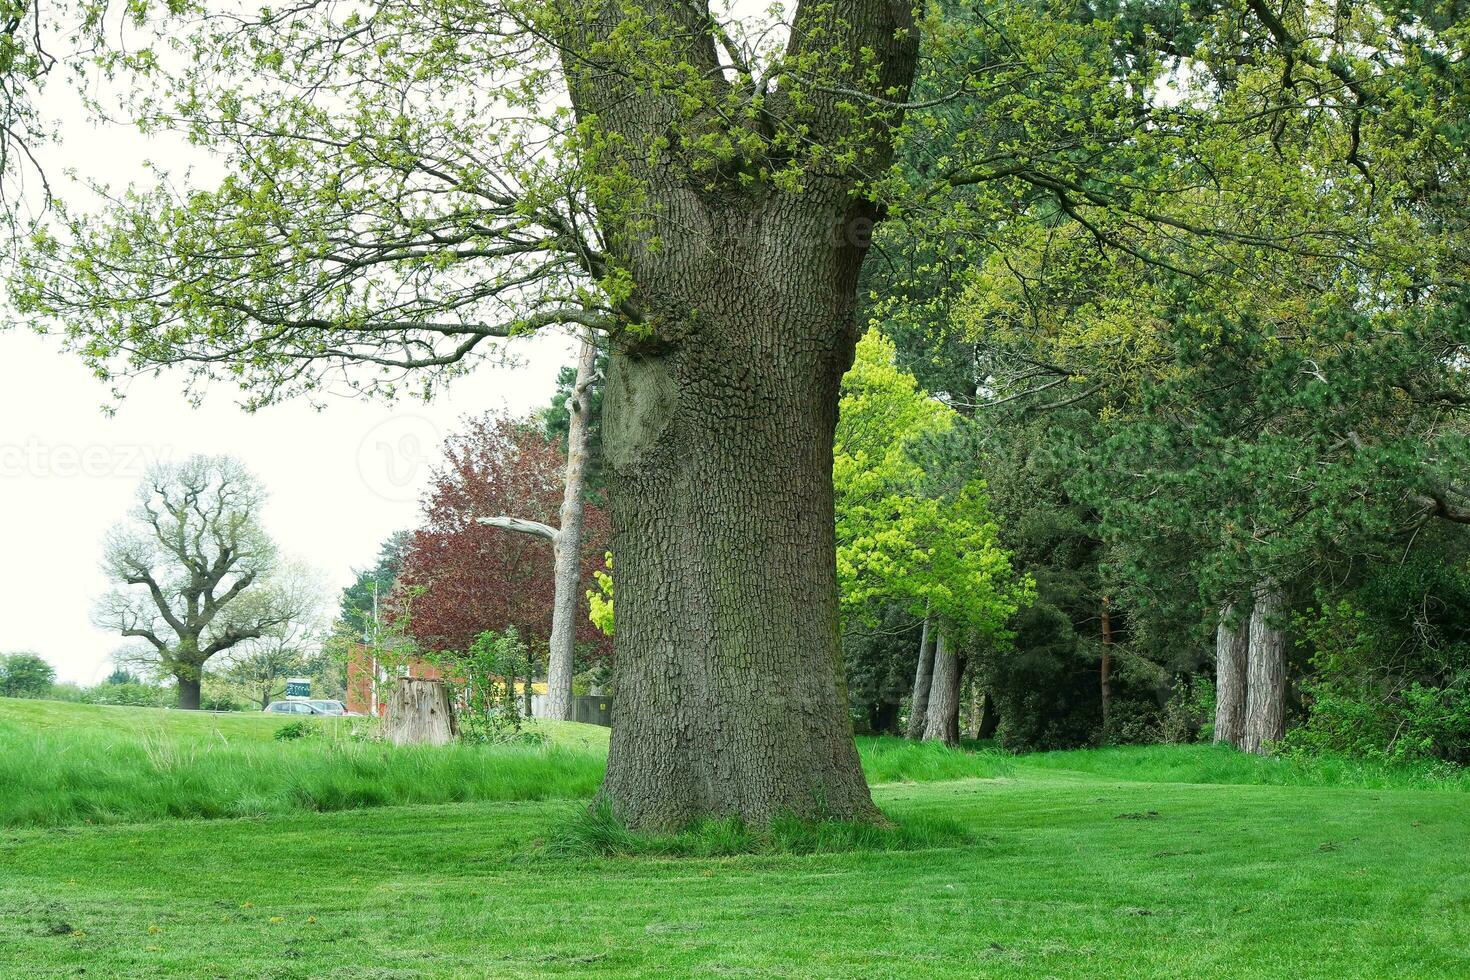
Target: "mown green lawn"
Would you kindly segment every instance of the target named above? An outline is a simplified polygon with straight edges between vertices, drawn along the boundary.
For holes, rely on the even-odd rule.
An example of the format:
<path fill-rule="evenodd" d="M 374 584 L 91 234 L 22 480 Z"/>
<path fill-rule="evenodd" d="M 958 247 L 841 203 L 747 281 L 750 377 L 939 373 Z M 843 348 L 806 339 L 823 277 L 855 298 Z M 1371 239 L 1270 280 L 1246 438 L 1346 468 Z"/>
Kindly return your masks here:
<path fill-rule="evenodd" d="M 1111 750 L 1124 777 L 1097 771 L 1109 753 L 1077 753 L 1071 770 L 1056 756 L 1015 759 L 998 779 L 951 779 L 979 757 L 957 753 L 946 765 L 927 755 L 911 770 L 934 781 L 881 785 L 874 796 L 899 827 L 936 827 L 936 847 L 710 858 L 593 857 L 558 845 L 586 804 L 574 800 L 471 802 L 231 819 L 0 829 L 0 976 L 204 976 L 253 977 L 625 976 L 954 977 L 1068 976 L 1457 977 L 1470 975 L 1470 820 L 1463 791 L 1231 783 L 1259 766 L 1206 748 L 1135 750 L 1154 754 L 1148 765 L 1127 765 L 1131 750 Z M 881 742 L 864 748 L 867 765 L 895 765 L 904 747 Z M 1148 772 L 1215 775 L 1215 784 L 1145 780 Z"/>

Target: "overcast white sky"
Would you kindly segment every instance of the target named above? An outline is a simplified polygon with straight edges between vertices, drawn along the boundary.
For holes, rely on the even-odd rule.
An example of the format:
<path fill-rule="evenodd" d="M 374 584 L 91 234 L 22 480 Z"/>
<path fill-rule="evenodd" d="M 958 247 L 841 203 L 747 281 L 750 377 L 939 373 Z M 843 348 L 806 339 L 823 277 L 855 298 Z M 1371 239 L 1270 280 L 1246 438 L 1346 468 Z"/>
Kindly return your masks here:
<path fill-rule="evenodd" d="M 0 651 L 35 650 L 56 666 L 61 679 L 89 684 L 105 676 L 121 639 L 90 625 L 92 603 L 107 587 L 99 568 L 102 534 L 129 509 L 137 481 L 149 461 L 200 452 L 237 455 L 259 476 L 272 495 L 264 520 L 282 549 L 320 571 L 335 589 L 351 582 L 353 570 L 371 564 L 384 537 L 415 524 L 418 497 L 440 442 L 462 416 L 505 407 L 519 414 L 549 401 L 558 369 L 573 360 L 571 340 L 555 335 L 517 341 L 511 350 L 521 356 L 517 368 L 481 368 L 432 405 L 406 401 L 394 406 L 335 398 L 323 413 L 296 402 L 249 415 L 237 408 L 234 389 L 216 388 L 200 410 L 190 409 L 181 395 L 181 377 L 137 380 L 114 418 L 103 414 L 109 391 L 55 343 L 22 330 L 0 330 Z M 118 186 L 142 177 L 145 159 L 175 170 L 198 163 L 178 141 L 145 139 L 128 128 L 92 126 L 62 83 L 48 91 L 51 110 L 61 121 L 62 146 L 47 148 L 48 171 L 69 166 Z M 63 195 L 81 197 L 60 180 Z"/>
<path fill-rule="evenodd" d="M 108 391 L 46 339 L 15 331 L 0 334 L 0 634 L 0 651 L 35 650 L 55 665 L 62 679 L 89 683 L 105 675 L 120 638 L 90 625 L 91 604 L 107 586 L 99 569 L 101 536 L 131 507 L 134 489 L 147 461 L 202 452 L 238 455 L 271 491 L 265 523 L 283 550 L 321 571 L 336 589 L 351 582 L 353 569 L 371 564 L 380 541 L 396 530 L 413 526 L 428 462 L 437 455 L 438 444 L 462 415 L 506 406 L 519 414 L 550 399 L 558 367 L 571 360 L 571 342 L 557 335 L 521 342 L 526 361 L 520 369 L 486 368 L 459 382 L 437 403 L 384 404 L 338 399 L 321 413 L 302 403 L 284 404 L 250 416 L 237 408 L 228 389 L 220 389 L 198 410 L 189 409 L 171 377 L 136 383 L 114 418 L 100 411 Z"/>

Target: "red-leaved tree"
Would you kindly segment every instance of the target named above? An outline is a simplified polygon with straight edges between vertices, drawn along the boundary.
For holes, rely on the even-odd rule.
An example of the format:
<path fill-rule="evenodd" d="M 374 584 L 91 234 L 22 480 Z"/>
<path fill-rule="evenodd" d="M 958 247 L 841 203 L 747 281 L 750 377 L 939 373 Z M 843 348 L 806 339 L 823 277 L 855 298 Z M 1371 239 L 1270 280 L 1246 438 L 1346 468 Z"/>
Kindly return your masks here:
<path fill-rule="evenodd" d="M 477 517 L 507 514 L 556 525 L 562 503 L 565 456 L 559 442 L 549 442 L 534 424 L 493 413 L 467 419 L 463 430 L 445 439 L 442 462 L 436 468 L 423 502 L 424 526 L 412 533 L 399 581 L 400 601 L 411 596 L 410 631 L 420 645 L 433 651 L 466 650 L 480 632 L 513 626 L 543 657 L 551 633 L 555 575 L 552 544 L 545 539 L 479 524 Z M 594 587 L 593 571 L 602 567 L 610 536 L 607 513 L 591 501 L 586 504 L 578 642 L 584 657 L 605 657 L 611 654 L 611 641 L 593 627 L 586 615 L 585 591 Z"/>

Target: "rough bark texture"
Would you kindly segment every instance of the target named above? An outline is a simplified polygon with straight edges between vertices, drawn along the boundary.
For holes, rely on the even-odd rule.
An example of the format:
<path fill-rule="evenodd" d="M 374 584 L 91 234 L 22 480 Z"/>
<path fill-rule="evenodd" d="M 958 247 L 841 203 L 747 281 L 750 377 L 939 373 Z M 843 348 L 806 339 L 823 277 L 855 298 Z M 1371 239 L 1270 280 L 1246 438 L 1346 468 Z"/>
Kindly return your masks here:
<path fill-rule="evenodd" d="M 724 110 L 601 68 L 598 60 L 634 46 L 619 38 L 610 55 L 598 47 L 619 33 L 656 35 L 661 58 L 675 57 L 718 98 L 727 82 L 703 5 L 634 0 L 571 4 L 566 50 L 599 53 L 563 61 L 576 114 L 610 136 L 599 162 L 622 184 L 634 177 L 647 227 L 606 227 L 610 249 L 628 276 L 639 325 L 613 341 L 604 400 L 604 450 L 614 517 L 618 588 L 615 644 L 617 697 L 603 797 L 622 820 L 636 828 L 667 828 L 705 817 L 734 817 L 761 824 L 778 815 L 877 820 L 852 737 L 839 644 L 831 452 L 839 388 L 856 344 L 855 290 L 876 212 L 854 191 L 864 176 L 882 172 L 892 156 L 887 127 L 838 87 L 901 99 L 911 83 L 918 52 L 912 4 L 896 0 L 797 5 L 790 41 L 792 59 L 817 58 L 838 84 L 791 96 L 794 76 L 763 96 L 761 120 L 799 128 L 813 145 L 849 145 L 851 163 L 810 168 L 797 188 L 743 176 L 766 171 L 774 160 L 722 161 L 713 173 L 699 148 L 701 127 L 728 126 Z"/>
<path fill-rule="evenodd" d="M 941 741 L 949 745 L 957 745 L 959 740 L 959 717 L 963 669 L 960 658 L 948 645 L 944 632 L 940 630 L 934 653 L 934 669 L 930 692 L 927 721 L 924 736 L 925 741 Z"/>
<path fill-rule="evenodd" d="M 933 647 L 931 643 L 931 620 L 926 616 L 922 627 L 918 662 L 911 704 L 911 709 L 906 733 L 908 738 L 918 740 L 923 737 L 927 721 L 927 713 L 934 666 Z"/>
<path fill-rule="evenodd" d="M 575 382 L 568 407 L 570 416 L 567 446 L 567 461 L 559 530 L 553 540 L 555 552 L 555 578 L 553 620 L 549 646 L 547 704 L 548 717 L 560 720 L 571 720 L 573 711 L 573 683 L 575 644 L 579 611 L 587 449 L 591 410 L 590 391 L 594 378 L 597 348 L 590 334 L 584 335 L 580 348 Z"/>
<path fill-rule="evenodd" d="M 980 739 L 985 703 L 985 697 L 981 690 L 978 679 L 972 679 L 970 686 L 970 694 L 971 704 L 968 731 L 968 735 L 973 740 Z"/>
<path fill-rule="evenodd" d="M 438 679 L 414 678 L 403 678 L 396 683 L 391 694 L 383 727 L 385 737 L 392 743 L 402 745 L 411 744 L 445 745 L 457 736 L 457 726 L 453 710 L 443 681 Z"/>
<path fill-rule="evenodd" d="M 1285 637 L 1281 622 L 1284 606 L 1284 598 L 1278 586 L 1269 582 L 1257 590 L 1254 609 L 1249 626 L 1249 646 L 1245 716 L 1242 749 L 1254 753 L 1265 753 L 1270 743 L 1280 740 L 1284 733 L 1285 695 Z"/>
<path fill-rule="evenodd" d="M 812 293 L 794 289 L 777 308 L 752 288 L 729 298 L 735 308 L 700 346 L 657 357 L 612 356 L 604 422 L 614 515 L 618 584 L 616 651 L 617 700 L 604 795 L 628 823 L 649 828 L 677 826 L 704 816 L 735 816 L 760 824 L 786 811 L 804 817 L 876 818 L 856 755 L 838 644 L 831 455 L 837 384 L 850 359 L 853 336 L 828 313 L 821 331 L 799 313 Z M 790 349 L 795 325 L 809 337 L 805 349 Z"/>
<path fill-rule="evenodd" d="M 1221 608 L 1216 639 L 1217 668 L 1216 673 L 1216 711 L 1214 727 L 1214 742 L 1241 748 L 1244 740 L 1248 662 L 1250 641 L 1249 620 L 1236 621 L 1233 606 Z"/>

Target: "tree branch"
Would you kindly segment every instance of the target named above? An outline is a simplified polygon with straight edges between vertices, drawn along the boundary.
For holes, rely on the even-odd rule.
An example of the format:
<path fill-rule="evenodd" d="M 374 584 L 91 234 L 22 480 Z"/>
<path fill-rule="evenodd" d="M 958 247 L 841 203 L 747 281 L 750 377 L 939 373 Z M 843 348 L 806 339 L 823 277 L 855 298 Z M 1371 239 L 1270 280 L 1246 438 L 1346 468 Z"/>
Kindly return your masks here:
<path fill-rule="evenodd" d="M 559 530 L 546 524 L 526 519 L 506 516 L 480 517 L 475 519 L 476 523 L 485 526 L 538 536 L 555 543 L 559 535 Z"/>

